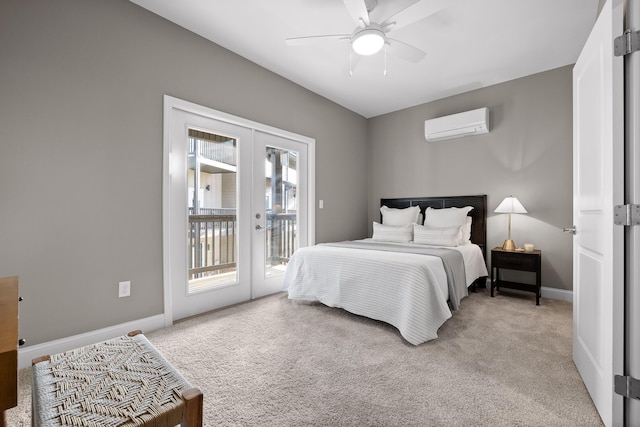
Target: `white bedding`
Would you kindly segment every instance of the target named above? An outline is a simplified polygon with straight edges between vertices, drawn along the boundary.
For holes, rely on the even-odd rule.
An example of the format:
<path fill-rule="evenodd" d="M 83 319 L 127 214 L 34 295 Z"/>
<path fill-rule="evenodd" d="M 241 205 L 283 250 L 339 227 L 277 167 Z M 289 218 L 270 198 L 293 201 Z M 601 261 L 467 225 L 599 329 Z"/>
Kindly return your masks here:
<path fill-rule="evenodd" d="M 318 301 L 328 306 L 342 308 L 352 313 L 383 321 L 396 327 L 407 341 L 415 345 L 437 338 L 437 330 L 452 315 L 448 303 L 448 290 L 446 274 L 440 257 L 424 255 L 317 245 L 298 249 L 291 258 L 283 278 L 283 290 L 287 290 L 291 300 Z M 476 279 L 488 275 L 481 250 L 477 245 L 470 244 L 446 249 L 456 250 L 463 255 L 467 285 L 471 285 Z M 402 246 L 421 246 L 403 242 Z"/>

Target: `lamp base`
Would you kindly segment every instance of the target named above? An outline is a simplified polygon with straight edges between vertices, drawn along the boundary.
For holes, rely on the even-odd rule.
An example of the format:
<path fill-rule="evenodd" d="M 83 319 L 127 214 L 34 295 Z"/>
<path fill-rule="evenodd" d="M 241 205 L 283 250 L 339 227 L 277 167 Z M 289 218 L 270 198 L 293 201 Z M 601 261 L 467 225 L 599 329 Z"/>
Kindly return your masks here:
<path fill-rule="evenodd" d="M 514 251 L 516 248 L 516 246 L 513 240 L 505 240 L 503 245 L 502 248 L 503 250 L 510 251 Z"/>

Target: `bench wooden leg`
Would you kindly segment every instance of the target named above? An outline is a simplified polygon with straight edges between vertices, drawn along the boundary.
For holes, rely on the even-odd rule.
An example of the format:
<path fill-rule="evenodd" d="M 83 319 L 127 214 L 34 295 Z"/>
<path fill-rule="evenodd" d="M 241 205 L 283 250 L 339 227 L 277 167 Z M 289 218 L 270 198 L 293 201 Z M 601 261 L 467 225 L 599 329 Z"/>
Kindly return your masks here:
<path fill-rule="evenodd" d="M 202 427 L 203 425 L 202 418 L 203 420 L 203 393 L 197 388 L 192 388 L 184 392 L 182 396 L 185 401 L 185 419 L 180 426 L 184 427 Z"/>
<path fill-rule="evenodd" d="M 44 361 L 50 361 L 51 357 L 50 355 L 44 355 L 46 356 L 41 356 L 37 358 L 32 359 L 32 366 Z"/>

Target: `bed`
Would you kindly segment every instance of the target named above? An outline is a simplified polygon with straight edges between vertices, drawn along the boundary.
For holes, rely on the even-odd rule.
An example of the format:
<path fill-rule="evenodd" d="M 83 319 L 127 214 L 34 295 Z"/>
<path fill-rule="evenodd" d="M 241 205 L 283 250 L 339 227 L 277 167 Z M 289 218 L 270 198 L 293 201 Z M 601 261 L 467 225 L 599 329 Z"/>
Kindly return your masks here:
<path fill-rule="evenodd" d="M 299 302 L 318 302 L 393 325 L 409 343 L 417 345 L 437 338 L 437 331 L 459 306 L 462 299 L 479 284 L 483 286 L 488 274 L 486 266 L 486 195 L 472 196 L 402 198 L 381 199 L 381 221 L 373 224 L 372 238 L 346 242 L 326 243 L 298 249 L 290 259 L 283 277 L 283 290 L 287 291 L 289 299 Z M 454 226 L 445 223 L 455 217 Z M 463 222 L 456 229 L 460 217 Z M 411 238 L 406 234 L 411 228 Z"/>

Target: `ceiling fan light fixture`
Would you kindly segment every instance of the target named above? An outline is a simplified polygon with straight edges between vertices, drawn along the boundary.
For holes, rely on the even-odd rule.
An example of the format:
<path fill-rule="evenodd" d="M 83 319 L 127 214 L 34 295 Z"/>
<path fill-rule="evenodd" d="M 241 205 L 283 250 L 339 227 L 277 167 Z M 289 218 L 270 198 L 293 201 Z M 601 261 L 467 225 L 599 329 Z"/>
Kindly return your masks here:
<path fill-rule="evenodd" d="M 354 51 L 359 54 L 365 56 L 372 55 L 380 51 L 384 45 L 386 40 L 383 31 L 375 28 L 366 28 L 357 32 L 352 38 L 351 44 Z"/>

